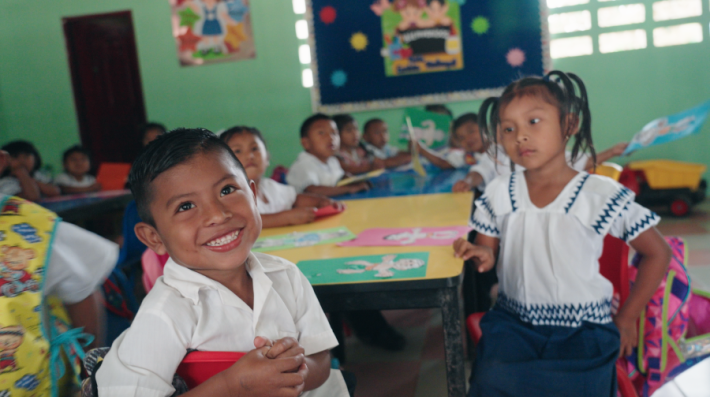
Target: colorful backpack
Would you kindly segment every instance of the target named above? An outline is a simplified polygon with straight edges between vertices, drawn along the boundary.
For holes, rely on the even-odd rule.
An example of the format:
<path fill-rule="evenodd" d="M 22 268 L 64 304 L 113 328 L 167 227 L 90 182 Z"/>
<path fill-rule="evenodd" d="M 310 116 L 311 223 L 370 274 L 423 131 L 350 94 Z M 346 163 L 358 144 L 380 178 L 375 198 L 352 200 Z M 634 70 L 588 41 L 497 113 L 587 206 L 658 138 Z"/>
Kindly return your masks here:
<path fill-rule="evenodd" d="M 689 315 L 691 295 L 690 278 L 685 266 L 685 244 L 683 240 L 677 237 L 665 237 L 672 250 L 672 256 L 666 276 L 639 319 L 639 341 L 633 355 L 628 357 L 629 367 L 629 375 L 634 381 L 640 396 L 648 397 L 664 384 L 673 370 L 685 361 L 680 345 L 684 338 L 689 325 Z M 629 277 L 632 282 L 636 279 L 639 264 L 641 260 L 641 254 L 636 254 L 629 269 Z"/>

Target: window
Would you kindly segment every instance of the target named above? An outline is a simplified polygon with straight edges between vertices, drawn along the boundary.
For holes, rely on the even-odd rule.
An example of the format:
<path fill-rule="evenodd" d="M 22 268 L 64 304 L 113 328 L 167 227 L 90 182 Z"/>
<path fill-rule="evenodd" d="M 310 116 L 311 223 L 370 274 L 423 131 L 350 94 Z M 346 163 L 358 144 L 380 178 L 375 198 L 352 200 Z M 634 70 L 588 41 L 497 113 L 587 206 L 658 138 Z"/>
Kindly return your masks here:
<path fill-rule="evenodd" d="M 623 31 L 619 32 L 605 33 L 599 35 L 599 49 L 600 53 L 607 53 L 631 50 L 642 49 L 647 47 L 647 38 L 646 31 L 642 29 L 636 29 L 638 30 Z"/>
<path fill-rule="evenodd" d="M 306 20 L 298 20 L 295 25 L 296 29 L 296 35 L 298 39 L 307 39 L 309 36 L 309 30 L 308 25 Z"/>
<path fill-rule="evenodd" d="M 549 26 L 549 30 L 552 34 L 573 32 L 578 31 L 585 31 L 591 29 L 592 24 L 591 19 L 591 13 L 586 10 L 584 11 L 572 12 L 550 15 L 548 18 Z"/>
<path fill-rule="evenodd" d="M 591 36 L 578 36 L 580 37 L 575 37 L 556 39 L 551 40 L 550 47 L 551 58 L 555 59 L 560 58 L 580 56 L 585 55 L 589 55 L 593 53 L 593 44 Z"/>
<path fill-rule="evenodd" d="M 700 23 L 691 23 L 687 24 L 666 27 L 654 28 L 653 33 L 654 45 L 657 47 L 662 47 L 694 43 L 702 42 L 703 36 L 702 27 Z"/>
<path fill-rule="evenodd" d="M 547 5 L 550 9 L 569 6 L 583 4 L 585 4 L 589 2 L 589 0 L 547 0 Z"/>
<path fill-rule="evenodd" d="M 301 64 L 310 64 L 311 62 L 311 56 L 310 49 L 309 45 L 305 44 L 299 46 L 299 59 Z"/>
<path fill-rule="evenodd" d="M 306 11 L 306 4 L 305 0 L 292 0 L 293 9 L 295 14 L 304 14 Z"/>
<path fill-rule="evenodd" d="M 653 4 L 653 17 L 654 21 L 661 21 L 685 18 L 702 15 L 702 5 L 701 0 L 669 0 L 665 1 L 658 1 Z"/>
<path fill-rule="evenodd" d="M 645 8 L 644 4 L 630 4 L 611 7 L 600 8 L 598 11 L 598 23 L 599 27 L 609 27 L 640 23 L 645 22 Z"/>
<path fill-rule="evenodd" d="M 304 69 L 302 72 L 302 84 L 304 88 L 310 88 L 312 87 L 314 82 L 312 70 L 310 69 Z"/>

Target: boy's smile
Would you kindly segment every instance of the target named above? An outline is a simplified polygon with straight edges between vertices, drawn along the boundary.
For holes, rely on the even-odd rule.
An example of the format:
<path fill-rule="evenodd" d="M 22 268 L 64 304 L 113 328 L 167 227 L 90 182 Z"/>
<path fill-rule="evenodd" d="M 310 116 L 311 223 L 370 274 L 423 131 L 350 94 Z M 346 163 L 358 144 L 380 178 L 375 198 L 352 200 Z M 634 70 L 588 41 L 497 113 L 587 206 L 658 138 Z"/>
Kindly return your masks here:
<path fill-rule="evenodd" d="M 256 209 L 254 194 L 255 185 L 248 182 L 244 174 L 230 155 L 220 150 L 214 150 L 209 152 L 196 154 L 193 158 L 162 173 L 151 183 L 152 198 L 150 207 L 155 223 L 155 244 L 147 244 L 160 254 L 167 251 L 175 262 L 213 279 L 219 279 L 236 270 L 243 271 L 243 265 L 261 230 L 261 219 Z"/>

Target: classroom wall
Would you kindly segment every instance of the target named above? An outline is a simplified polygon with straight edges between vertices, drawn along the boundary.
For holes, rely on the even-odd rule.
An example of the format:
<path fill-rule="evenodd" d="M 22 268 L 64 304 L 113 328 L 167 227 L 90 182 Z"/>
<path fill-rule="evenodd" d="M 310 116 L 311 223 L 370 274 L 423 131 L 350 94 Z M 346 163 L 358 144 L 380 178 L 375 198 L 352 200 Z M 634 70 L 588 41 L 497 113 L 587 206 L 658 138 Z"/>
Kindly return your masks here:
<path fill-rule="evenodd" d="M 310 112 L 310 93 L 301 86 L 294 23 L 298 18 L 293 14 L 290 0 L 251 0 L 257 59 L 195 67 L 181 67 L 178 62 L 170 22 L 169 0 L 64 0 L 56 2 L 34 2 L 23 0 L 1 0 L 0 7 L 0 142 L 21 138 L 36 142 L 45 160 L 59 170 L 61 150 L 79 141 L 73 98 L 61 22 L 62 17 L 126 10 L 132 10 L 148 119 L 164 122 L 171 128 L 182 126 L 201 126 L 215 131 L 237 123 L 257 126 L 265 133 L 272 156 L 272 164 L 289 165 L 299 152 L 298 125 Z M 629 138 L 650 120 L 693 106 L 710 98 L 710 42 L 707 28 L 710 21 L 710 11 L 706 8 L 700 20 L 705 28 L 703 43 L 664 48 L 654 48 L 649 34 L 649 49 L 562 59 L 554 62 L 554 68 L 575 72 L 584 78 L 589 90 L 596 147 L 600 150 Z M 646 149 L 621 162 L 645 158 L 666 158 L 710 164 L 710 126 L 706 125 L 700 134 L 661 147 Z M 354 114 L 361 125 L 371 117 L 383 118 L 394 132 L 398 129 L 403 114 L 401 108 Z M 480 101 L 449 104 L 455 114 L 477 110 Z"/>

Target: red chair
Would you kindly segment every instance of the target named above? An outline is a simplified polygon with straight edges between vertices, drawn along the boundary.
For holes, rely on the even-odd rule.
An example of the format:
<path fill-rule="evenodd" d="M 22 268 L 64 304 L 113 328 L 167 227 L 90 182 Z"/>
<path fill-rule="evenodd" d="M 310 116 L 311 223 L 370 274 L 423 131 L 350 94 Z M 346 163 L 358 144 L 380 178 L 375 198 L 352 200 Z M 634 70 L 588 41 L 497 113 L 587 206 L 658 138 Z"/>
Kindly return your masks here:
<path fill-rule="evenodd" d="M 246 354 L 241 352 L 214 352 L 194 351 L 187 354 L 178 367 L 176 373 L 184 380 L 190 390 L 199 385 L 218 373 L 224 371 Z"/>
<path fill-rule="evenodd" d="M 169 257 L 169 254 L 159 255 L 149 248 L 142 254 L 141 260 L 143 271 L 142 281 L 146 293 L 150 291 L 159 277 L 162 276 L 164 267 Z"/>
<path fill-rule="evenodd" d="M 97 175 L 97 182 L 101 184 L 102 188 L 102 191 L 116 190 L 120 190 L 124 189 L 131 169 L 131 164 L 127 163 L 102 163 L 99 167 Z"/>
<path fill-rule="evenodd" d="M 630 286 L 628 274 L 628 263 L 629 249 L 627 244 L 621 240 L 607 234 L 604 241 L 604 245 L 602 254 L 599 260 L 600 266 L 600 273 L 612 282 L 614 289 L 614 296 L 619 298 L 619 307 L 621 307 L 629 295 L 630 290 Z M 622 397 L 639 397 L 630 379 L 627 370 L 620 359 L 616 364 L 618 386 Z M 483 334 L 480 325 L 480 320 L 486 312 L 472 313 L 466 320 L 467 328 L 472 340 L 477 344 Z"/>

